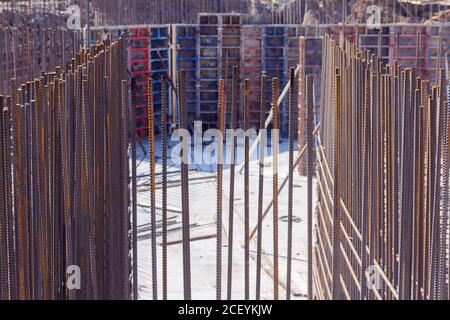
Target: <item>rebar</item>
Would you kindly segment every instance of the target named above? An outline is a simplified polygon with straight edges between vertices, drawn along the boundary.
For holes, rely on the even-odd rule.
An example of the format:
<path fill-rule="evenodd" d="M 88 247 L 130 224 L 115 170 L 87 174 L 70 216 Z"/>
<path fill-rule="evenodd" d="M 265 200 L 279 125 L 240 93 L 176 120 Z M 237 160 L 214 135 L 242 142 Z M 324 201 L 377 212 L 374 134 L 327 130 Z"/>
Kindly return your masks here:
<path fill-rule="evenodd" d="M 132 210 L 132 249 L 133 271 L 133 299 L 136 300 L 138 299 L 138 284 L 137 251 L 137 184 L 137 162 L 136 139 L 136 135 L 134 134 L 136 131 L 136 123 L 134 120 L 136 117 L 136 112 L 135 108 L 131 107 L 130 116 L 130 122 L 131 130 L 132 134 L 130 138 L 131 142 L 130 144 L 131 162 L 131 188 Z M 132 106 L 136 105 L 136 79 L 132 78 L 131 81 L 131 86 Z"/>
<path fill-rule="evenodd" d="M 225 80 L 221 79 L 219 82 L 219 122 L 218 126 L 220 135 L 217 142 L 218 146 L 217 161 L 217 179 L 216 186 L 217 190 L 216 217 L 216 226 L 217 230 L 216 249 L 217 258 L 216 265 L 216 299 L 221 301 L 222 293 L 222 234 L 223 222 L 222 212 L 223 176 L 223 140 L 225 128 Z"/>
<path fill-rule="evenodd" d="M 266 90 L 266 84 L 267 78 L 264 74 L 261 78 L 261 87 L 260 120 L 260 130 L 261 136 L 258 155 L 259 159 L 258 193 L 258 210 L 257 233 L 257 247 L 256 270 L 256 300 L 261 300 L 261 269 L 262 247 L 262 233 L 263 211 L 264 189 L 264 185 L 265 151 L 264 146 L 267 140 L 267 135 L 262 135 L 263 131 L 265 131 L 265 112 Z"/>
<path fill-rule="evenodd" d="M 273 283 L 274 289 L 274 300 L 279 300 L 279 242 L 278 211 L 278 157 L 279 149 L 278 108 L 279 82 L 277 78 L 272 78 L 272 103 L 273 115 L 272 136 L 273 176 L 273 245 L 274 265 L 273 269 L 274 279 Z"/>
<path fill-rule="evenodd" d="M 234 211 L 235 177 L 236 148 L 237 140 L 233 134 L 233 140 L 231 141 L 230 156 L 230 178 L 229 201 L 228 237 L 228 253 L 227 276 L 227 299 L 231 301 L 232 295 L 232 284 L 233 276 L 232 278 L 233 264 L 233 250 L 234 228 Z M 231 104 L 232 104 L 230 128 L 232 130 L 236 130 L 236 123 L 238 122 L 239 108 L 239 99 L 240 95 L 239 84 L 239 67 L 233 67 L 232 84 L 232 99 Z"/>
<path fill-rule="evenodd" d="M 248 134 L 249 124 L 249 115 L 250 81 L 245 78 L 244 83 L 243 95 L 244 93 L 243 105 L 244 111 L 243 128 L 245 136 L 244 137 L 244 248 L 245 252 L 244 271 L 245 284 L 244 291 L 245 301 L 250 299 L 250 239 L 249 233 L 250 225 L 249 218 L 250 220 L 250 210 L 249 206 L 250 200 L 250 194 L 249 185 L 250 181 L 249 154 L 250 143 Z"/>
<path fill-rule="evenodd" d="M 0 280 L 0 299 L 33 299 L 37 300 L 66 299 L 129 299 L 131 295 L 131 264 L 135 265 L 137 261 L 131 259 L 130 214 L 129 166 L 128 85 L 125 66 L 125 47 L 126 37 L 111 43 L 99 43 L 86 50 L 76 53 L 75 58 L 65 68 L 57 67 L 51 72 L 43 73 L 34 80 L 21 84 L 15 79 L 10 79 L 9 96 L 0 96 L 0 137 L 2 182 L 0 214 L 0 261 Z M 26 79 L 32 72 L 21 72 L 21 78 Z M 22 44 L 25 52 L 30 45 L 23 39 Z M 24 52 L 22 59 L 31 58 L 31 53 Z"/>
<path fill-rule="evenodd" d="M 167 84 L 165 76 L 161 76 L 161 128 L 162 160 L 162 208 L 162 282 L 163 300 L 167 300 L 168 288 L 168 273 L 167 266 L 168 262 L 167 251 L 167 207 L 168 203 L 167 194 L 167 176 L 168 172 L 167 167 L 167 152 L 168 146 L 167 123 L 167 113 L 168 109 L 167 102 L 167 92 L 166 90 Z"/>
<path fill-rule="evenodd" d="M 184 292 L 184 296 L 185 300 L 191 300 L 191 284 L 190 239 L 190 228 L 189 205 L 189 182 L 188 173 L 189 169 L 188 164 L 188 154 L 187 150 L 189 146 L 182 135 L 180 139 L 183 147 L 181 157 L 181 185 L 182 207 L 182 221 L 183 255 L 183 270 Z M 186 129 L 187 124 L 186 105 L 186 100 L 185 75 L 185 71 L 181 70 L 178 75 L 178 96 L 179 100 L 178 102 L 180 129 Z"/>
<path fill-rule="evenodd" d="M 154 113 L 153 90 L 153 80 L 149 78 L 147 87 L 148 89 L 148 117 L 149 133 L 148 137 L 149 141 L 149 146 L 150 182 L 150 186 L 151 226 L 151 249 L 152 281 L 152 287 L 153 299 L 156 300 L 158 299 L 158 287 L 157 282 L 158 276 L 157 269 L 156 224 L 156 198 L 155 159 L 155 124 Z"/>
<path fill-rule="evenodd" d="M 289 175 L 288 180 L 288 221 L 287 244 L 287 251 L 286 286 L 286 300 L 290 300 L 291 292 L 292 263 L 292 250 L 293 216 L 293 191 L 294 157 L 294 110 L 295 81 L 295 69 L 291 67 L 290 72 L 290 84 L 288 113 L 289 115 L 289 130 L 288 143 L 289 147 L 288 164 Z"/>
<path fill-rule="evenodd" d="M 312 187 L 314 171 L 313 155 L 314 149 L 314 135 L 313 131 L 314 127 L 314 112 L 313 97 L 314 93 L 313 88 L 314 80 L 312 75 L 307 76 L 305 85 L 306 87 L 306 113 L 307 157 L 307 193 L 308 191 L 307 200 L 307 211 L 308 209 L 307 218 L 308 227 L 307 234 L 307 242 L 308 252 L 307 256 L 308 262 L 308 274 L 307 295 L 309 300 L 313 299 L 313 284 L 312 271 L 313 259 L 312 255 L 313 241 L 312 235 L 313 231 L 312 229 L 313 223 L 312 219 L 313 215 L 312 192 L 313 192 Z"/>
<path fill-rule="evenodd" d="M 322 71 L 321 104 L 321 131 L 318 137 L 317 155 L 318 197 L 315 234 L 318 244 L 313 246 L 313 297 L 333 299 L 427 299 L 442 299 L 446 294 L 448 268 L 444 252 L 448 252 L 448 106 L 445 97 L 447 84 L 442 68 L 435 84 L 421 78 L 417 68 L 402 68 L 396 61 L 391 65 L 386 65 L 372 52 L 360 49 L 347 41 L 339 45 L 326 35 L 323 41 L 324 54 L 329 62 Z"/>

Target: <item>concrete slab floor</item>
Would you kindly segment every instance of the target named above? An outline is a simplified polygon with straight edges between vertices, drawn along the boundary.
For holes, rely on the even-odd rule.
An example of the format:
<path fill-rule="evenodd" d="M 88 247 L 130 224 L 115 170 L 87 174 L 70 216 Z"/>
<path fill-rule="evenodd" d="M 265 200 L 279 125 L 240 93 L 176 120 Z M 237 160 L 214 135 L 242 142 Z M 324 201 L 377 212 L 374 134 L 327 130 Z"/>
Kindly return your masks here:
<path fill-rule="evenodd" d="M 138 144 L 138 176 L 142 176 L 138 181 L 138 279 L 140 299 L 152 299 L 150 225 L 150 194 L 148 184 L 149 163 Z M 211 166 L 201 172 L 197 166 L 191 166 L 189 175 L 190 179 L 195 178 L 189 184 L 191 224 L 191 237 L 211 236 L 216 233 L 216 187 L 215 172 L 210 172 Z M 305 299 L 307 291 L 307 197 L 306 178 L 294 173 L 294 209 L 292 268 L 292 299 Z M 168 181 L 175 181 L 168 187 L 168 207 L 172 211 L 168 213 L 170 222 L 168 236 L 168 242 L 176 242 L 168 246 L 168 299 L 183 299 L 183 272 L 181 235 L 181 187 L 178 182 L 180 178 L 179 167 L 170 165 Z M 192 299 L 215 299 L 216 281 L 216 238 L 191 241 Z M 232 299 L 244 299 L 244 175 L 236 173 L 235 184 L 234 227 Z M 263 223 L 263 250 L 261 299 L 273 299 L 273 225 L 271 210 Z M 287 240 L 287 201 L 288 195 L 286 186 L 279 198 L 279 237 L 280 299 L 285 299 Z M 229 197 L 229 169 L 225 169 L 223 185 L 223 225 L 222 298 L 226 299 L 227 272 Z M 253 156 L 250 166 L 250 230 L 255 229 L 257 222 L 258 182 L 258 174 L 257 156 Z M 273 198 L 272 159 L 269 148 L 264 179 L 264 209 Z M 250 298 L 255 300 L 256 248 L 256 234 L 250 244 Z M 288 172 L 288 146 L 284 139 L 280 145 L 279 168 L 279 186 Z M 161 274 L 161 263 L 162 259 L 161 236 L 158 234 L 158 298 L 162 299 Z M 157 207 L 161 207 L 161 190 L 157 189 Z M 156 144 L 157 158 L 160 158 L 160 140 Z M 143 149 L 148 149 L 148 142 L 142 142 Z M 160 159 L 156 171 L 161 172 Z M 160 221 L 161 212 L 158 208 L 157 213 Z M 161 181 L 161 176 L 157 175 L 157 183 Z"/>

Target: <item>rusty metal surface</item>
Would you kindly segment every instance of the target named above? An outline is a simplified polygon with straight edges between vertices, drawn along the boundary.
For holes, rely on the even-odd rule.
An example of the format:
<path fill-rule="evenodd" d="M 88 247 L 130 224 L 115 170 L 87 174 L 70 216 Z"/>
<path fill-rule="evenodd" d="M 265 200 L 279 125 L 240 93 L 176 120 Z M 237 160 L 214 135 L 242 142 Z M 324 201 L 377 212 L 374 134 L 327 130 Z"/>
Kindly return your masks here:
<path fill-rule="evenodd" d="M 168 120 L 167 91 L 166 93 L 167 81 L 164 75 L 161 78 L 161 109 L 161 123 L 162 165 L 162 291 L 163 299 L 167 301 L 168 287 L 168 272 L 167 268 L 168 264 L 167 243 L 167 214 L 168 210 L 167 185 L 167 176 L 168 172 L 167 167 L 168 165 L 167 160 L 168 138 L 168 134 L 167 130 L 168 126 Z"/>
<path fill-rule="evenodd" d="M 227 299 L 232 300 L 232 289 L 233 253 L 234 227 L 234 208 L 235 186 L 235 165 L 236 159 L 237 139 L 233 137 L 230 159 L 231 159 L 230 170 L 229 204 L 228 234 L 228 253 L 227 276 Z M 232 97 L 231 106 L 232 104 L 231 116 L 230 129 L 233 130 L 236 128 L 238 120 L 239 110 L 240 89 L 239 86 L 239 67 L 233 67 L 232 84 Z"/>
<path fill-rule="evenodd" d="M 218 138 L 217 169 L 217 173 L 216 186 L 217 190 L 216 217 L 216 233 L 217 231 L 216 240 L 216 281 L 216 300 L 222 300 L 222 238 L 223 218 L 222 216 L 223 206 L 223 144 L 225 128 L 225 110 L 226 106 L 225 99 L 225 80 L 219 80 L 219 124 L 218 126 L 220 135 Z"/>
<path fill-rule="evenodd" d="M 312 220 L 313 212 L 313 178 L 315 169 L 313 160 L 315 144 L 314 143 L 314 107 L 313 100 L 314 92 L 313 85 L 314 79 L 312 75 L 308 75 L 305 81 L 306 83 L 306 99 L 305 103 L 306 109 L 306 121 L 305 128 L 306 126 L 307 160 L 307 188 L 308 192 L 307 199 L 307 220 L 308 224 L 307 228 L 307 248 L 308 252 L 307 257 L 308 261 L 307 290 L 307 296 L 310 301 L 313 297 L 313 288 L 312 265 L 313 258 L 312 254 L 313 240 Z"/>
<path fill-rule="evenodd" d="M 261 268 L 262 260 L 261 262 L 262 254 L 262 232 L 263 228 L 262 224 L 263 220 L 264 182 L 264 161 L 265 153 L 264 146 L 267 141 L 267 135 L 263 135 L 261 139 L 261 143 L 259 145 L 259 162 L 258 160 L 259 167 L 258 174 L 259 172 L 258 187 L 258 210 L 257 233 L 257 247 L 256 270 L 256 287 L 255 291 L 256 295 L 256 300 L 260 300 L 261 296 Z M 260 107 L 261 105 L 260 116 L 260 130 L 265 130 L 265 120 L 264 113 L 266 94 L 266 86 L 267 80 L 265 74 L 261 78 L 261 100 Z"/>
<path fill-rule="evenodd" d="M 274 284 L 274 301 L 279 299 L 279 232 L 278 222 L 279 218 L 278 213 L 278 164 L 279 142 L 279 119 L 278 108 L 279 86 L 279 82 L 277 78 L 272 78 L 272 99 L 273 121 L 272 135 L 273 175 L 273 250 L 274 260 L 273 264 Z"/>
<path fill-rule="evenodd" d="M 132 283 L 130 277 L 131 261 L 129 255 L 131 249 L 128 152 L 128 90 L 125 66 L 125 37 L 113 43 L 99 43 L 85 51 L 80 51 L 66 68 L 56 67 L 53 72 L 43 73 L 35 80 L 21 84 L 15 79 L 10 80 L 10 96 L 1 96 L 1 161 L 2 177 L 0 225 L 1 269 L 1 299 L 130 299 Z M 70 266 L 78 266 L 81 270 L 81 290 L 72 290 L 66 281 L 72 273 Z"/>
<path fill-rule="evenodd" d="M 148 137 L 149 141 L 150 173 L 150 192 L 151 220 L 151 235 L 152 277 L 152 285 L 153 299 L 157 301 L 158 297 L 157 255 L 156 238 L 156 185 L 155 168 L 155 124 L 154 111 L 153 80 L 149 78 L 147 87 L 148 89 L 148 120 L 149 132 Z"/>
<path fill-rule="evenodd" d="M 10 94 L 9 79 L 14 78 L 20 83 L 25 83 L 39 77 L 44 72 L 50 72 L 57 66 L 64 66 L 69 63 L 74 54 L 78 52 L 82 45 L 82 39 L 81 32 L 46 28 L 2 28 L 0 30 L 0 94 Z"/>
<path fill-rule="evenodd" d="M 443 68 L 439 73 L 437 83 L 432 83 L 422 79 L 415 68 L 401 68 L 397 63 L 386 65 L 375 55 L 348 42 L 338 44 L 326 35 L 323 40 L 324 58 L 327 62 L 322 71 L 322 107 L 320 111 L 321 129 L 318 136 L 317 157 L 318 200 L 316 208 L 315 244 L 311 248 L 313 252 L 312 266 L 313 296 L 318 299 L 416 299 L 423 300 L 448 299 L 447 283 L 448 271 L 447 253 L 448 249 L 448 131 L 449 127 L 447 82 Z"/>
<path fill-rule="evenodd" d="M 294 122 L 294 106 L 295 84 L 295 69 L 291 67 L 290 72 L 290 78 L 289 101 L 288 111 L 289 119 L 288 121 L 289 125 L 289 134 L 288 138 L 289 152 L 288 168 L 289 172 L 288 181 L 288 223 L 287 246 L 287 257 L 286 280 L 286 300 L 290 300 L 291 296 L 292 263 L 292 244 L 293 222 L 293 185 L 294 163 L 294 137 L 295 133 Z"/>
<path fill-rule="evenodd" d="M 245 295 L 245 300 L 250 300 L 250 252 L 249 221 L 250 217 L 249 206 L 250 197 L 249 174 L 249 166 L 250 158 L 249 151 L 250 145 L 249 136 L 245 134 L 244 141 L 244 238 L 245 260 L 244 272 L 245 274 Z M 244 80 L 243 99 L 244 116 L 243 122 L 243 126 L 244 132 L 247 132 L 249 125 L 249 117 L 250 81 L 247 79 Z"/>
<path fill-rule="evenodd" d="M 181 156 L 181 182 L 182 186 L 181 190 L 182 196 L 182 211 L 183 255 L 183 270 L 184 292 L 184 296 L 185 300 L 190 300 L 192 291 L 191 286 L 191 277 L 190 246 L 190 227 L 189 204 L 189 179 L 188 177 L 189 171 L 187 154 L 183 153 Z M 185 71 L 183 70 L 178 73 L 178 94 L 179 100 L 178 104 L 179 112 L 180 129 L 187 129 L 186 93 L 185 82 Z M 187 143 L 182 136 L 180 141 L 183 143 Z"/>

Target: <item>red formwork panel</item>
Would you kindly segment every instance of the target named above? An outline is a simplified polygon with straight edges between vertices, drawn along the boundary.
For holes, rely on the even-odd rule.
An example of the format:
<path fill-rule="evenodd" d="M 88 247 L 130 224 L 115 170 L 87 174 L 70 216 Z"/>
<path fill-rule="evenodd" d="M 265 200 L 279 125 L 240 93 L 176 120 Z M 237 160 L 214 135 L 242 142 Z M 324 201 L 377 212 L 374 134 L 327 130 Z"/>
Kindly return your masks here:
<path fill-rule="evenodd" d="M 129 29 L 128 48 L 128 65 L 131 76 L 135 79 L 135 87 L 132 92 L 133 96 L 133 108 L 135 108 L 136 134 L 138 138 L 145 138 L 148 134 L 148 83 L 150 67 L 150 55 L 149 51 L 150 35 L 148 28 Z"/>

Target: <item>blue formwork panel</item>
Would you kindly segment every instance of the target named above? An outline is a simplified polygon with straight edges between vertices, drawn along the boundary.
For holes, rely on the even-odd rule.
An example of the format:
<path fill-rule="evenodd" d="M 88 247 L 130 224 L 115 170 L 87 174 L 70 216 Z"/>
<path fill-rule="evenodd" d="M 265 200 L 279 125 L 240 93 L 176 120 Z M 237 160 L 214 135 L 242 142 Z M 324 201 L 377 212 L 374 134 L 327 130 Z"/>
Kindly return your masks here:
<path fill-rule="evenodd" d="M 287 26 L 263 26 L 263 43 L 264 53 L 263 68 L 269 78 L 277 77 L 280 81 L 280 84 L 283 84 L 285 79 L 285 74 L 287 67 L 286 54 L 287 32 Z"/>
<path fill-rule="evenodd" d="M 271 81 L 274 77 L 278 78 L 280 86 L 280 91 L 282 90 L 286 82 L 287 60 L 286 48 L 287 40 L 287 32 L 288 34 L 287 26 L 277 25 L 263 26 L 262 39 L 263 37 L 263 69 L 267 76 L 268 81 L 270 81 L 267 86 L 267 93 L 269 97 L 272 95 L 272 88 Z M 266 108 L 270 110 L 270 98 Z M 280 110 L 284 110 L 284 108 L 280 108 Z"/>
<path fill-rule="evenodd" d="M 185 70 L 186 88 L 186 100 L 188 116 L 193 119 L 195 119 L 197 112 L 197 105 L 198 101 L 196 85 L 197 85 L 198 58 L 197 51 L 197 34 L 195 25 L 177 25 L 175 29 L 176 45 L 177 50 L 176 57 L 176 71 Z"/>
<path fill-rule="evenodd" d="M 220 36 L 219 27 L 219 16 L 215 14 L 205 14 L 199 16 L 200 22 L 199 26 L 198 43 L 197 42 L 199 60 L 198 61 L 198 73 L 199 84 L 197 92 L 198 102 L 197 112 L 202 121 L 204 126 L 209 127 L 216 127 L 218 119 L 218 85 L 221 70 L 220 67 L 221 63 L 219 53 L 220 48 L 219 41 Z"/>
<path fill-rule="evenodd" d="M 156 26 L 154 27 L 150 27 L 150 72 L 153 83 L 154 108 L 156 117 L 159 117 L 161 113 L 161 99 L 162 95 L 161 88 L 161 77 L 163 76 L 167 77 L 169 73 L 169 26 Z M 169 87 L 166 83 L 167 112 L 169 112 L 170 97 L 169 94 Z"/>

